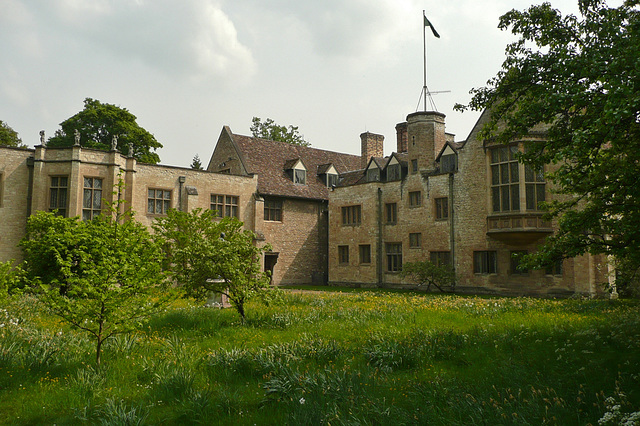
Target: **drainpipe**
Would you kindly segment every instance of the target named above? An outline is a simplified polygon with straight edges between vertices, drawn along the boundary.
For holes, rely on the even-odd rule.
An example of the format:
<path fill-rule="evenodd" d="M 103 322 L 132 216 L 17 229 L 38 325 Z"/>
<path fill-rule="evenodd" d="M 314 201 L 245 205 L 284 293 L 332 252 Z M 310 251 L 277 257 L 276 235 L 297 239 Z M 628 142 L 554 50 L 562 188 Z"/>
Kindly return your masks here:
<path fill-rule="evenodd" d="M 454 221 L 455 217 L 454 200 L 454 173 L 449 173 L 449 203 L 450 237 L 451 263 L 455 272 L 455 232 Z"/>
<path fill-rule="evenodd" d="M 27 205 L 27 220 L 31 216 L 32 208 L 33 187 L 34 183 L 34 164 L 35 162 L 34 157 L 29 157 L 26 159 L 26 163 L 28 170 L 28 182 Z"/>
<path fill-rule="evenodd" d="M 183 211 L 183 204 L 182 200 L 183 184 L 185 183 L 186 179 L 186 177 L 184 176 L 179 176 L 179 196 L 178 200 L 179 206 L 178 210 L 181 211 Z"/>
<path fill-rule="evenodd" d="M 383 281 L 383 267 L 382 263 L 383 257 L 382 246 L 383 242 L 382 233 L 382 189 L 379 187 L 377 191 L 378 210 L 377 213 L 378 236 L 377 247 L 377 273 L 378 287 L 382 287 Z"/>

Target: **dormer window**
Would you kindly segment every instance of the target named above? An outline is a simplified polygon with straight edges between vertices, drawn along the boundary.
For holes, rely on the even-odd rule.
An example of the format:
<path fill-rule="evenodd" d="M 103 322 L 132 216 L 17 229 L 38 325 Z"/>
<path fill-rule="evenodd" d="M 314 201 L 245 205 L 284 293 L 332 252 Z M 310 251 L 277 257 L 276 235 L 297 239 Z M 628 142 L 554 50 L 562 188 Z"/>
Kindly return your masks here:
<path fill-rule="evenodd" d="M 338 173 L 335 167 L 330 163 L 326 163 L 328 164 L 323 164 L 318 166 L 317 174 L 320 180 L 324 182 L 324 184 L 329 188 L 331 188 L 338 185 Z"/>
<path fill-rule="evenodd" d="M 394 155 L 390 159 L 388 164 L 386 168 L 386 181 L 396 181 L 401 179 L 401 166 L 398 160 Z"/>
<path fill-rule="evenodd" d="M 306 182 L 306 170 L 302 169 L 294 169 L 294 183 L 299 184 L 305 184 Z"/>
<path fill-rule="evenodd" d="M 366 170 L 366 181 L 369 182 L 373 182 L 380 181 L 380 169 L 374 160 L 375 159 L 372 159 L 369 164 Z"/>
<path fill-rule="evenodd" d="M 451 146 L 447 145 L 440 157 L 439 162 L 440 168 L 440 172 L 445 173 L 449 173 L 457 171 L 457 155 Z"/>
<path fill-rule="evenodd" d="M 392 164 L 394 165 L 390 165 L 387 169 L 387 181 L 392 181 L 399 180 L 400 178 L 400 165 L 398 164 Z"/>
<path fill-rule="evenodd" d="M 287 173 L 294 183 L 302 185 L 306 184 L 306 179 L 307 169 L 299 158 L 294 160 L 290 160 L 285 163 L 285 169 Z"/>

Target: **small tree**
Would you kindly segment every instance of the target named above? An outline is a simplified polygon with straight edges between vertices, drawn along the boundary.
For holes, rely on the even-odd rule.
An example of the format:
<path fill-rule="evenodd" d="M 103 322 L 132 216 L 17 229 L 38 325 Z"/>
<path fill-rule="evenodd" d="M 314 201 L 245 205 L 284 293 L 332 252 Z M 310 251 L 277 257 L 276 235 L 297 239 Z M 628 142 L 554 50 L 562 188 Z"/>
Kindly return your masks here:
<path fill-rule="evenodd" d="M 18 133 L 14 130 L 7 124 L 0 119 L 0 145 L 4 145 L 14 147 L 23 148 L 27 148 L 27 145 L 23 144 L 21 139 L 18 135 Z"/>
<path fill-rule="evenodd" d="M 456 279 L 455 272 L 450 265 L 437 265 L 427 260 L 422 261 L 410 262 L 403 264 L 400 276 L 408 279 L 421 287 L 426 285 L 426 291 L 429 291 L 432 285 L 442 292 L 446 289 L 452 292 L 455 290 L 455 283 Z"/>
<path fill-rule="evenodd" d="M 260 270 L 260 257 L 263 252 L 270 250 L 269 246 L 259 248 L 254 245 L 254 234 L 250 231 L 242 229 L 242 222 L 235 218 L 226 217 L 217 221 L 215 211 L 197 209 L 189 213 L 171 210 L 166 217 L 158 218 L 153 226 L 157 240 L 162 244 L 165 250 L 167 261 L 165 265 L 171 275 L 183 288 L 186 295 L 202 300 L 207 298 L 210 292 L 226 295 L 244 323 L 245 317 L 245 303 L 253 297 L 266 294 L 270 288 L 268 275 Z"/>
<path fill-rule="evenodd" d="M 201 170 L 203 169 L 202 164 L 200 158 L 198 154 L 196 154 L 193 159 L 191 164 L 190 167 L 195 170 Z"/>
<path fill-rule="evenodd" d="M 269 118 L 262 122 L 260 118 L 256 117 L 253 117 L 250 129 L 254 137 L 258 137 L 270 140 L 286 142 L 294 145 L 303 146 L 310 146 L 311 144 L 304 139 L 303 135 L 300 135 L 298 131 L 298 127 L 290 125 L 289 127 L 279 125 Z"/>
<path fill-rule="evenodd" d="M 77 218 L 64 218 L 51 213 L 39 212 L 28 219 L 26 236 L 21 242 L 25 257 L 25 268 L 30 278 L 39 284 L 35 290 L 53 313 L 77 328 L 86 332 L 94 338 L 96 346 L 96 364 L 100 366 L 102 346 L 105 340 L 114 335 L 133 331 L 148 317 L 163 308 L 170 299 L 170 293 L 155 291 L 165 281 L 161 270 L 162 252 L 145 227 L 132 219 L 130 215 L 123 217 L 109 214 L 100 216 L 90 221 L 82 221 Z M 115 213 L 118 209 L 114 207 L 110 212 Z"/>

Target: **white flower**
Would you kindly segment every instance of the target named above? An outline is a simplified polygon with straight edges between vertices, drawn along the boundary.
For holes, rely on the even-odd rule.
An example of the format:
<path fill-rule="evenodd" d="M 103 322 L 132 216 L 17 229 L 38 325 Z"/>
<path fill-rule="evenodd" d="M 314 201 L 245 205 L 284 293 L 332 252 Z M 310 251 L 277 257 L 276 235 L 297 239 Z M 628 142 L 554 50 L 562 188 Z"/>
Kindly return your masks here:
<path fill-rule="evenodd" d="M 305 404 L 306 401 L 302 396 L 299 401 L 300 404 Z"/>

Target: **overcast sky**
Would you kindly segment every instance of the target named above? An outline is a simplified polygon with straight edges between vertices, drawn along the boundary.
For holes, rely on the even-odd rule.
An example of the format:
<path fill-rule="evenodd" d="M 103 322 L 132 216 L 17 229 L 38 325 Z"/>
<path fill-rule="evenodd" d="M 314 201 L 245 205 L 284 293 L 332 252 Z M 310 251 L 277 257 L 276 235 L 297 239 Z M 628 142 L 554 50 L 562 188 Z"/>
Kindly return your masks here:
<path fill-rule="evenodd" d="M 457 142 L 466 138 L 479 114 L 453 112 L 454 103 L 467 103 L 470 88 L 483 86 L 501 67 L 506 44 L 514 39 L 511 34 L 497 29 L 499 16 L 513 8 L 524 9 L 533 2 L 517 0 L 241 0 L 0 0 L 0 118 L 17 131 L 25 144 L 32 146 L 39 143 L 39 130 L 45 130 L 48 138 L 59 128 L 59 123 L 80 111 L 87 96 L 125 108 L 137 116 L 137 123 L 152 133 L 164 147 L 158 152 L 164 165 L 188 166 L 197 153 L 206 165 L 223 125 L 229 125 L 235 133 L 250 134 L 251 117 L 271 118 L 281 125 L 296 125 L 313 147 L 359 154 L 361 133 L 367 131 L 385 135 L 385 154 L 395 150 L 395 125 L 417 109 L 423 78 L 422 9 L 441 35 L 440 40 L 427 33 L 428 85 L 431 91 L 451 91 L 433 96 L 438 111 L 446 114 L 446 130 L 456 135 Z M 577 13 L 577 0 L 551 0 L 552 5 L 565 13 Z"/>

